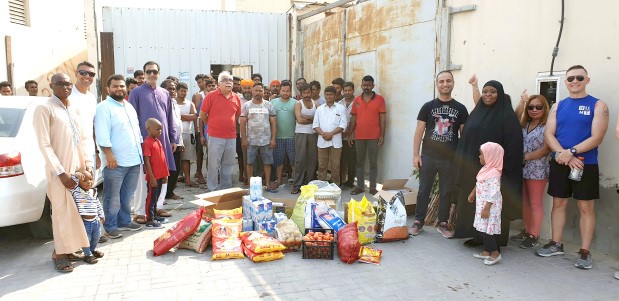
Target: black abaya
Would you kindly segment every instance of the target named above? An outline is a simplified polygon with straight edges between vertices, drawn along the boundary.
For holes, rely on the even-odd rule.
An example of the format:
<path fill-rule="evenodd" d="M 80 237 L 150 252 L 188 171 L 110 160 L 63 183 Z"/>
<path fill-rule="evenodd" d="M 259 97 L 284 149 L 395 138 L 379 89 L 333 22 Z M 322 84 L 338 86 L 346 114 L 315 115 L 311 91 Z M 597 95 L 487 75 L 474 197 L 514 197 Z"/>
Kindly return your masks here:
<path fill-rule="evenodd" d="M 505 94 L 502 85 L 496 81 L 490 81 L 483 86 L 491 86 L 497 89 L 497 100 L 494 104 L 489 106 L 480 100 L 470 115 L 464 127 L 462 136 L 459 142 L 455 157 L 456 171 L 457 218 L 454 230 L 454 238 L 466 238 L 473 237 L 476 232 L 473 226 L 475 211 L 475 203 L 469 203 L 467 199 L 476 182 L 476 176 L 481 167 L 479 160 L 479 149 L 482 144 L 488 142 L 494 142 L 500 144 L 504 149 L 504 161 L 501 179 L 501 190 L 503 199 L 501 244 L 505 245 L 506 241 L 502 241 L 509 235 L 509 221 L 521 218 L 522 210 L 522 175 L 523 141 L 520 124 L 511 104 L 511 98 Z"/>

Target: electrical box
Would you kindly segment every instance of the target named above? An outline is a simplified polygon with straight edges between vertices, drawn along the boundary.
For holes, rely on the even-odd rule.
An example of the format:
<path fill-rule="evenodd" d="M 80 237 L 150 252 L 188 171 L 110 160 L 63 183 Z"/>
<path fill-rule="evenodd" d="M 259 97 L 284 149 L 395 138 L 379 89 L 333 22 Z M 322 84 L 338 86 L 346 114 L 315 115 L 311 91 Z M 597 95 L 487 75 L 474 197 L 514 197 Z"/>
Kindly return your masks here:
<path fill-rule="evenodd" d="M 565 77 L 565 71 L 561 71 L 557 72 L 553 72 L 552 77 L 549 72 L 538 72 L 538 75 L 536 79 L 536 89 L 535 94 L 542 95 L 548 100 L 550 106 L 556 103 L 556 102 L 569 96 L 569 93 L 564 83 Z"/>

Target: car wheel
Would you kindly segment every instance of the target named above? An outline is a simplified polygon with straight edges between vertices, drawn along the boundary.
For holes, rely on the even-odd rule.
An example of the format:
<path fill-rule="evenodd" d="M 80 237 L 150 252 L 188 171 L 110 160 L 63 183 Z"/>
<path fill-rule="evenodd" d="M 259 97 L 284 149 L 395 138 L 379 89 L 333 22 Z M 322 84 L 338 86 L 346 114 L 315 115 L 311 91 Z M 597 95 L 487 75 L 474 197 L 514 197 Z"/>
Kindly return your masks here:
<path fill-rule="evenodd" d="M 40 219 L 36 221 L 29 224 L 31 232 L 34 238 L 41 239 L 52 239 L 53 237 L 51 215 L 51 204 L 48 197 L 46 195 L 44 208 Z"/>

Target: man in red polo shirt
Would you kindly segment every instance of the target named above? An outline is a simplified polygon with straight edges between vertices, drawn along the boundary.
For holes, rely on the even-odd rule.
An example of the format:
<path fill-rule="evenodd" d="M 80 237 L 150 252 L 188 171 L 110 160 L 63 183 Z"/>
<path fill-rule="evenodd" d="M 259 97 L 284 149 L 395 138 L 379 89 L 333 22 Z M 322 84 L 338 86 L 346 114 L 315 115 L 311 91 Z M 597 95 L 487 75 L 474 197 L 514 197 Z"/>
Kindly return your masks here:
<path fill-rule="evenodd" d="M 374 80 L 372 76 L 367 75 L 363 77 L 361 86 L 363 91 L 362 95 L 355 98 L 353 102 L 352 115 L 350 123 L 351 128 L 349 133 L 354 133 L 357 164 L 356 169 L 357 187 L 351 191 L 351 195 L 356 195 L 364 192 L 364 172 L 366 153 L 368 157 L 370 168 L 369 176 L 370 178 L 370 188 L 369 192 L 373 194 L 377 193 L 376 187 L 377 177 L 377 161 L 378 147 L 384 143 L 384 137 L 386 121 L 386 111 L 384 98 L 373 91 L 374 85 Z M 347 139 L 352 146 L 350 139 Z"/>
<path fill-rule="evenodd" d="M 207 182 L 208 190 L 213 191 L 232 187 L 232 168 L 236 162 L 235 158 L 236 148 L 236 123 L 241 113 L 240 100 L 236 93 L 232 93 L 233 83 L 233 77 L 226 71 L 219 73 L 218 82 L 218 89 L 206 95 L 200 109 L 200 118 L 208 127 L 207 131 L 208 137 L 208 153 Z M 218 173 L 220 176 L 221 183 L 218 182 Z"/>

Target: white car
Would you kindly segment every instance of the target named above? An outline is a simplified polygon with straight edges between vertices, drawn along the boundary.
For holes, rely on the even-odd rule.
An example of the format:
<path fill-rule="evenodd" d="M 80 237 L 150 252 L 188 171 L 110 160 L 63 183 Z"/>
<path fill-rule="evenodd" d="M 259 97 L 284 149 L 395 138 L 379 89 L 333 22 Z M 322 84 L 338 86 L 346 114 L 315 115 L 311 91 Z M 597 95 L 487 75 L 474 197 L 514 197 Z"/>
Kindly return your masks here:
<path fill-rule="evenodd" d="M 0 97 L 0 209 L 0 227 L 29 223 L 34 237 L 39 238 L 51 238 L 52 234 L 50 210 L 50 203 L 46 196 L 45 161 L 38 146 L 33 125 L 33 114 L 37 105 L 47 100 L 48 97 L 10 96 L 8 97 Z M 103 178 L 98 170 L 96 186 L 100 184 Z"/>

